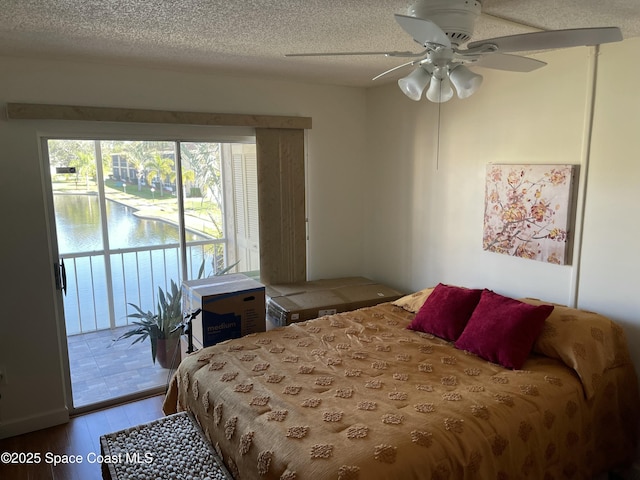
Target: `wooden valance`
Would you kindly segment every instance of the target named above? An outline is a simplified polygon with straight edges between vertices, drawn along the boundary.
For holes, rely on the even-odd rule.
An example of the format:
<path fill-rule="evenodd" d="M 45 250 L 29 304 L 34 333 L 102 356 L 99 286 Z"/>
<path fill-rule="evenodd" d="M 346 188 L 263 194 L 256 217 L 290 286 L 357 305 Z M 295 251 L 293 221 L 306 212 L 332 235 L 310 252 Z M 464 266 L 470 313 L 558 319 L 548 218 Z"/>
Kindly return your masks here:
<path fill-rule="evenodd" d="M 175 124 L 221 126 L 233 126 L 263 128 L 292 129 L 311 129 L 312 121 L 310 117 L 219 113 L 191 112 L 124 108 L 40 104 L 18 103 L 7 103 L 7 118 L 17 120 L 59 120 L 82 121 L 142 123 L 153 124 Z"/>

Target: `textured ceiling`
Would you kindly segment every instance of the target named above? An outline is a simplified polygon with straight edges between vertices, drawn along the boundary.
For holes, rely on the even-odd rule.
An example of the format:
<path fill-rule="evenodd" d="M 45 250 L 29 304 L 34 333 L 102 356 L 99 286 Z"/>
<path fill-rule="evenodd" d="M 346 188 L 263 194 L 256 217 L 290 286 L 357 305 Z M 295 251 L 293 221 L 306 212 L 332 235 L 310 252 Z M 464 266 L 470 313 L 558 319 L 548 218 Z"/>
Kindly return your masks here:
<path fill-rule="evenodd" d="M 199 70 L 284 77 L 316 82 L 358 86 L 373 86 L 372 76 L 404 62 L 382 56 L 344 57 L 284 58 L 285 53 L 341 51 L 421 50 L 394 21 L 393 13 L 407 13 L 410 2 L 395 0 L 344 1 L 334 0 L 255 0 L 233 1 L 196 0 L 0 0 L 0 54 L 49 58 L 73 58 L 98 62 L 167 67 L 180 70 Z M 625 38 L 640 36 L 640 0 L 482 0 L 483 12 L 477 22 L 472 40 L 543 30 L 597 26 L 619 26 Z M 391 81 L 390 76 L 376 82 Z"/>

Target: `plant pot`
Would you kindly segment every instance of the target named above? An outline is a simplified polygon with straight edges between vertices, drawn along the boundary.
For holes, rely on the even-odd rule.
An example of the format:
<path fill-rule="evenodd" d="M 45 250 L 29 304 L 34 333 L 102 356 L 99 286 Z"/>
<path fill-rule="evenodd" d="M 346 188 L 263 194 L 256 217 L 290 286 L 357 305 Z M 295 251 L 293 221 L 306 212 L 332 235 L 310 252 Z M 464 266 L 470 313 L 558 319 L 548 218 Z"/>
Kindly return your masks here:
<path fill-rule="evenodd" d="M 180 354 L 179 350 L 180 344 L 180 336 L 175 336 L 164 339 L 157 339 L 157 343 L 156 360 L 162 368 L 176 368 L 180 362 Z"/>

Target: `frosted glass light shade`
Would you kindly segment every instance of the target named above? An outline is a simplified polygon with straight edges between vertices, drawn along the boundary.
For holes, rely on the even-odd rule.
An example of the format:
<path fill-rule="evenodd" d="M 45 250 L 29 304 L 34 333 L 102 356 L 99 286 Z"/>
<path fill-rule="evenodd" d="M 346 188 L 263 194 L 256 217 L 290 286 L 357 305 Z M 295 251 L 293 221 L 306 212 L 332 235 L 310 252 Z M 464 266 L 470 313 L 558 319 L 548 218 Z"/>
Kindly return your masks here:
<path fill-rule="evenodd" d="M 434 76 L 432 79 L 426 94 L 428 100 L 435 103 L 441 103 L 449 101 L 453 96 L 454 93 L 450 83 L 449 79 L 446 75 L 441 79 Z"/>
<path fill-rule="evenodd" d="M 419 67 L 407 76 L 398 80 L 398 84 L 403 93 L 411 99 L 415 101 L 419 101 L 425 88 L 429 83 L 431 79 L 430 75 L 422 68 Z"/>
<path fill-rule="evenodd" d="M 475 93 L 480 86 L 483 80 L 482 76 L 473 72 L 463 65 L 459 65 L 450 72 L 450 78 L 457 92 L 459 98 L 463 99 L 468 97 Z"/>

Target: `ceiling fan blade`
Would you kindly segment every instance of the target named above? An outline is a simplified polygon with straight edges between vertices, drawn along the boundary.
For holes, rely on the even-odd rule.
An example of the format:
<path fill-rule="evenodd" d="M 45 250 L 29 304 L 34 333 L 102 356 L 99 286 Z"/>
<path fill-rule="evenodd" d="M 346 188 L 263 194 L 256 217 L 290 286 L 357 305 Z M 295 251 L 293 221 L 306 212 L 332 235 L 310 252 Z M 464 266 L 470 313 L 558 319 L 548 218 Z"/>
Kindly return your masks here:
<path fill-rule="evenodd" d="M 417 63 L 414 61 L 410 61 L 392 68 L 381 73 L 376 76 L 372 79 L 374 81 L 386 75 L 404 67 L 409 66 L 415 65 Z"/>
<path fill-rule="evenodd" d="M 327 56 L 339 56 L 362 55 L 380 55 L 395 56 L 400 53 L 412 53 L 410 52 L 389 52 L 380 51 L 376 52 L 336 52 L 314 53 L 303 53 L 285 54 L 286 57 L 304 57 Z"/>
<path fill-rule="evenodd" d="M 397 57 L 414 58 L 423 57 L 427 54 L 428 50 L 425 50 L 420 52 L 402 51 L 375 51 L 339 52 L 307 53 L 301 53 L 285 54 L 285 57 L 309 57 L 332 56 L 350 56 L 373 55 L 383 55 L 389 57 Z"/>
<path fill-rule="evenodd" d="M 471 64 L 474 66 L 516 72 L 529 72 L 545 66 L 548 63 L 530 58 L 521 56 L 497 53 L 491 53 L 482 56 L 476 61 Z"/>
<path fill-rule="evenodd" d="M 531 51 L 564 48 L 579 46 L 589 46 L 613 42 L 621 41 L 622 37 L 621 30 L 617 27 L 599 27 L 595 28 L 585 28 L 558 30 L 521 34 L 517 35 L 500 37 L 472 42 L 467 45 L 468 50 L 488 44 L 496 45 L 501 52 Z"/>
<path fill-rule="evenodd" d="M 399 25 L 417 42 L 426 47 L 429 44 L 435 44 L 442 45 L 446 47 L 451 47 L 451 42 L 443 30 L 432 21 L 411 16 L 395 14 L 395 18 Z"/>

